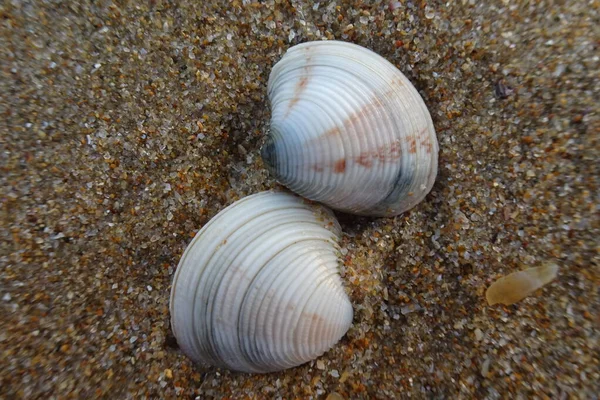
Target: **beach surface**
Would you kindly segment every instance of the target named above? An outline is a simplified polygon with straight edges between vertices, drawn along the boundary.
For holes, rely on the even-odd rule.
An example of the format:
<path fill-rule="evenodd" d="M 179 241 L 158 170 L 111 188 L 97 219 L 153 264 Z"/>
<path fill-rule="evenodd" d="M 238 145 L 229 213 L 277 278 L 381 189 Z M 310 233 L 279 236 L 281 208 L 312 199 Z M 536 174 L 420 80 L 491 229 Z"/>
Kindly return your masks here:
<path fill-rule="evenodd" d="M 484 398 L 593 399 L 600 393 L 600 242 L 600 104 L 600 7 L 598 1 L 344 1 L 322 2 L 276 1 L 31 1 L 5 0 L 0 9 L 0 398 L 162 398 L 299 399 Z M 343 228 L 343 281 L 354 307 L 354 325 L 337 345 L 317 360 L 283 372 L 261 375 L 237 373 L 192 363 L 178 348 L 169 326 L 169 294 L 174 271 L 184 250 L 198 230 L 227 205 L 247 195 L 278 187 L 260 160 L 260 148 L 269 129 L 270 113 L 266 90 L 270 70 L 290 45 L 324 38 L 349 41 L 374 50 L 398 67 L 418 89 L 431 113 L 440 146 L 438 177 L 431 193 L 417 207 L 395 218 L 368 218 L 337 214 Z M 485 291 L 496 279 L 516 271 L 551 264 L 559 265 L 558 278 L 529 297 L 511 306 L 487 305 Z"/>

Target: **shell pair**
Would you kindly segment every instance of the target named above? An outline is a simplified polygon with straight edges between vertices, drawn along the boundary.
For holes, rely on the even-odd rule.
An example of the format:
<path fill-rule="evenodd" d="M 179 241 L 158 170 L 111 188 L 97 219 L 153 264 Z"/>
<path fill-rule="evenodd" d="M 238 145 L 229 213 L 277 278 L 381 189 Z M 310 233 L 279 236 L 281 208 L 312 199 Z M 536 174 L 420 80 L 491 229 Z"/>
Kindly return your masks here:
<path fill-rule="evenodd" d="M 341 229 L 330 209 L 288 193 L 263 192 L 239 200 L 222 211 L 201 229 L 187 248 L 178 266 L 172 287 L 170 305 L 172 329 L 183 352 L 195 361 L 247 372 L 269 372 L 297 366 L 318 357 L 337 343 L 351 325 L 354 312 L 339 275 L 340 255 L 338 245 Z M 280 182 L 302 196 L 346 212 L 378 216 L 396 215 L 414 206 L 430 191 L 436 176 L 438 145 L 430 116 L 415 88 L 392 64 L 369 50 L 348 43 L 329 41 L 305 43 L 291 48 L 274 67 L 269 79 L 268 92 L 272 110 L 271 132 L 262 151 L 265 163 Z"/>

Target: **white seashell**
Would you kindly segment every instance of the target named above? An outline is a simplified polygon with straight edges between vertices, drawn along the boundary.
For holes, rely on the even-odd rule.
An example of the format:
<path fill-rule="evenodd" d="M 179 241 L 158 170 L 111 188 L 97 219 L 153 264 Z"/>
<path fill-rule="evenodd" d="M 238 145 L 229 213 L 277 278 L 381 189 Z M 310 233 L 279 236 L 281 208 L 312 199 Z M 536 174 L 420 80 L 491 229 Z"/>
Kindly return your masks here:
<path fill-rule="evenodd" d="M 431 117 L 421 97 L 407 78 L 394 66 L 376 53 L 354 44 L 336 41 L 319 41 L 304 43 L 290 48 L 274 67 L 269 77 L 268 92 L 272 111 L 271 132 L 262 151 L 263 159 L 278 181 L 304 197 L 321 202 L 333 208 L 352 213 L 379 216 L 397 215 L 411 208 L 421 201 L 432 188 L 437 173 L 438 145 Z"/>
<path fill-rule="evenodd" d="M 319 205 L 310 203 L 292 194 L 280 192 L 263 192 L 239 200 L 222 211 L 201 229 L 185 251 L 176 271 L 171 292 L 170 307 L 172 329 L 182 351 L 195 361 L 247 372 L 269 372 L 297 366 L 318 357 L 337 343 L 350 327 L 353 315 L 352 306 L 344 290 L 338 270 L 340 226 L 330 211 Z"/>

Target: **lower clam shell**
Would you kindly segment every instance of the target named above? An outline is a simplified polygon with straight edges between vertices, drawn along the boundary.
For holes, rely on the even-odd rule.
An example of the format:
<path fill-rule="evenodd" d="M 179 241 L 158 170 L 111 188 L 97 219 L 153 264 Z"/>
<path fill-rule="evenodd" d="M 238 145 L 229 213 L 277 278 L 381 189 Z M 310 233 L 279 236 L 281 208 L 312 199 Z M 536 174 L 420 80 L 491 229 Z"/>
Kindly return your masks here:
<path fill-rule="evenodd" d="M 291 194 L 280 192 L 263 192 L 239 200 L 221 212 L 199 231 L 184 253 L 176 271 L 171 293 L 170 307 L 172 328 L 181 350 L 194 361 L 246 372 L 269 372 L 297 366 L 318 357 L 337 343 L 351 325 L 353 313 L 351 304 L 344 290 L 338 270 L 340 228 L 331 211 Z"/>
<path fill-rule="evenodd" d="M 336 41 L 315 41 L 291 47 L 274 67 L 269 78 L 268 91 L 272 112 L 270 133 L 261 153 L 265 163 L 277 180 L 302 196 L 322 203 L 339 210 L 357 214 L 379 216 L 393 216 L 412 208 L 425 197 L 432 187 L 437 173 L 438 143 L 430 115 L 420 95 L 410 82 L 396 67 L 374 52 L 354 44 Z"/>

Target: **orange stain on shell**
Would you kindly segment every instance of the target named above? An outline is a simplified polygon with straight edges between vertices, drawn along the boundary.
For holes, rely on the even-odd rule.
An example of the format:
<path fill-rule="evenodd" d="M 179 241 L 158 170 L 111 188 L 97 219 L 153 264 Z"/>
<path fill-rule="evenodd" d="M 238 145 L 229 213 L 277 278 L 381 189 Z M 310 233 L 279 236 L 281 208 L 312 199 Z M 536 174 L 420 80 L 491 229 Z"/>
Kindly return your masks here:
<path fill-rule="evenodd" d="M 402 155 L 400 143 L 396 141 L 389 145 L 380 146 L 376 151 L 368 151 L 362 152 L 359 156 L 354 158 L 354 162 L 366 168 L 369 168 L 373 166 L 373 161 L 377 160 L 381 163 L 395 163 L 400 159 Z"/>
<path fill-rule="evenodd" d="M 421 139 L 419 143 L 420 143 L 421 147 L 423 147 L 427 153 L 431 153 L 433 148 L 433 145 L 431 141 L 430 137 L 428 133 L 428 128 L 426 127 L 419 132 Z"/>
<path fill-rule="evenodd" d="M 334 127 L 324 132 L 322 136 L 335 136 L 341 134 L 341 129 L 337 127 Z"/>
<path fill-rule="evenodd" d="M 366 168 L 368 168 L 372 167 L 372 163 L 373 164 L 368 154 L 362 153 L 361 154 L 358 158 L 357 156 L 354 161 L 358 164 Z"/>
<path fill-rule="evenodd" d="M 286 113 L 286 118 L 290 113 L 291 111 L 298 102 L 301 94 L 305 89 L 307 85 L 309 80 L 309 76 L 305 74 L 298 82 L 294 90 L 294 95 L 292 99 L 290 101 L 288 105 L 288 109 Z M 308 72 L 309 67 L 305 67 L 305 71 L 306 69 Z"/>
<path fill-rule="evenodd" d="M 416 153 L 417 149 L 417 144 L 416 140 L 414 136 L 411 136 L 407 138 L 407 141 L 409 145 L 409 153 L 414 154 Z"/>
<path fill-rule="evenodd" d="M 423 148 L 424 146 L 424 148 L 427 153 L 431 153 L 432 151 L 432 144 L 429 138 L 430 137 L 423 137 L 420 143 Z"/>
<path fill-rule="evenodd" d="M 306 85 L 308 81 L 308 77 L 307 76 L 303 76 L 305 77 L 302 77 L 298 84 L 297 89 L 303 89 Z"/>
<path fill-rule="evenodd" d="M 341 160 L 336 161 L 334 165 L 333 171 L 336 173 L 341 173 L 345 172 L 346 168 L 346 160 L 344 159 L 339 159 Z"/>

